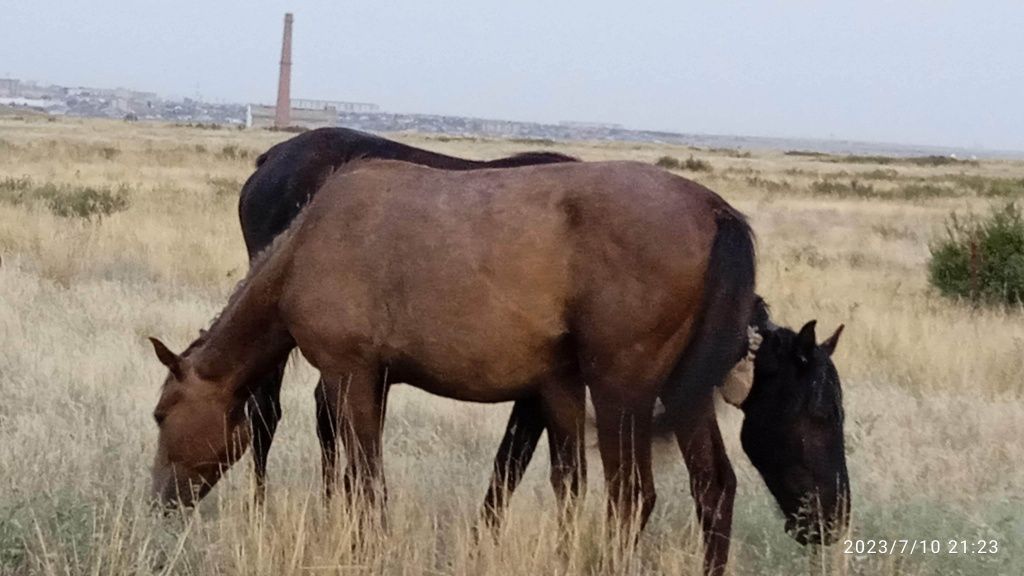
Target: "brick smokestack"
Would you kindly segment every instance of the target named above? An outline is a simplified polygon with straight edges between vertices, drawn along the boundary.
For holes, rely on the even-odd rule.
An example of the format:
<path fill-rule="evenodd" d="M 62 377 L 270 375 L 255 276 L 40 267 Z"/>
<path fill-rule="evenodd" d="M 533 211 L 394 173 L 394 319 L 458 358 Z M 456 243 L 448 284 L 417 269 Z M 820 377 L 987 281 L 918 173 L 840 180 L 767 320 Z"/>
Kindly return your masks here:
<path fill-rule="evenodd" d="M 290 123 L 290 88 L 293 16 L 291 13 L 285 13 L 284 27 L 280 65 L 279 81 L 274 124 L 276 128 L 287 128 Z"/>

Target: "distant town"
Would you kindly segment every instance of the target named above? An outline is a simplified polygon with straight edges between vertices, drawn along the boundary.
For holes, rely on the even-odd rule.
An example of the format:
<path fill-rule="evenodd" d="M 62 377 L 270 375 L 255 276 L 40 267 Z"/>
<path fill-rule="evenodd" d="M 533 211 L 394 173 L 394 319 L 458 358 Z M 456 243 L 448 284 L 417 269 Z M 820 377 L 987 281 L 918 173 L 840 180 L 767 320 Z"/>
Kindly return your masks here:
<path fill-rule="evenodd" d="M 457 116 L 388 112 L 371 103 L 301 99 L 293 99 L 291 119 L 294 126 L 300 129 L 327 126 L 341 126 L 372 132 L 398 132 L 407 131 L 467 137 L 487 137 L 538 140 L 607 140 L 674 144 L 705 148 L 801 150 L 840 154 L 880 154 L 907 156 L 936 154 L 987 157 L 1023 157 L 1023 152 L 862 142 L 843 140 L 804 139 L 677 133 L 664 131 L 632 130 L 617 124 L 569 121 L 554 124 L 477 118 Z M 11 78 L 0 78 L 0 107 L 33 110 L 56 116 L 112 118 L 128 121 L 153 121 L 194 124 L 211 124 L 261 129 L 272 125 L 273 106 L 259 104 L 213 103 L 191 98 L 165 98 L 155 93 L 124 88 L 73 87 L 39 83 Z"/>

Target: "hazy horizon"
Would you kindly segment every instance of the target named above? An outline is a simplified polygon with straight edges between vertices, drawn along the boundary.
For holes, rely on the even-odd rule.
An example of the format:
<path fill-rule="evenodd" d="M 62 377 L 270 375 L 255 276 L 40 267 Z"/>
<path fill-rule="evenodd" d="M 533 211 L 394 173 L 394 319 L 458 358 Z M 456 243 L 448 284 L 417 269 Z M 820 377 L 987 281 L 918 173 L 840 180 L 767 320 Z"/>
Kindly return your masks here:
<path fill-rule="evenodd" d="M 73 12 L 51 0 L 6 5 L 8 33 L 0 38 L 0 75 L 67 85 L 117 86 L 217 101 L 272 103 L 275 97 L 283 13 L 295 13 L 292 97 L 375 102 L 388 112 L 442 114 L 543 122 L 575 121 L 617 123 L 629 128 L 692 133 L 849 140 L 1024 151 L 1024 68 L 1016 60 L 1024 50 L 1024 7 L 1007 2 L 978 2 L 969 6 L 930 2 L 835 2 L 825 6 L 797 1 L 758 5 L 651 2 L 642 7 L 575 2 L 556 5 L 529 0 L 513 6 L 489 2 L 466 8 L 447 0 L 424 5 L 404 1 L 382 5 L 317 1 L 301 3 L 264 2 L 257 11 L 237 0 L 209 5 L 193 0 L 126 10 L 122 3 L 101 0 Z"/>

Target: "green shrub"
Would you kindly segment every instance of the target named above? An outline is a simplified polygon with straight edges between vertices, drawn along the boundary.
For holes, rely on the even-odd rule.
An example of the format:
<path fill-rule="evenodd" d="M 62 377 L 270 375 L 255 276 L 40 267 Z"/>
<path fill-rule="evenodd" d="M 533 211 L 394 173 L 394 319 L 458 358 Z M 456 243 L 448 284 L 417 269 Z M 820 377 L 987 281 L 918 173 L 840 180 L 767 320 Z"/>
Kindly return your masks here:
<path fill-rule="evenodd" d="M 929 281 L 945 296 L 965 299 L 977 303 L 1003 303 L 1016 304 L 1024 301 L 1024 219 L 1019 208 L 1012 202 L 996 209 L 986 218 L 960 217 L 955 212 L 947 219 L 945 236 L 930 246 Z"/>
<path fill-rule="evenodd" d="M 28 203 L 42 203 L 53 214 L 63 217 L 75 217 L 89 220 L 98 219 L 127 209 L 129 205 L 130 188 L 123 184 L 114 189 L 103 187 L 58 185 L 53 183 L 36 184 L 31 178 L 25 176 L 20 178 L 6 177 L 0 180 L 0 201 L 12 205 L 20 205 Z"/>
<path fill-rule="evenodd" d="M 774 180 L 757 175 L 745 177 L 747 184 L 753 187 L 762 189 L 768 192 L 774 193 L 786 191 L 790 190 L 792 188 L 788 180 Z"/>
<path fill-rule="evenodd" d="M 662 156 L 654 163 L 658 166 L 666 169 L 696 171 L 712 171 L 713 168 L 710 162 L 690 156 L 686 160 L 681 161 L 677 158 L 670 156 Z"/>
<path fill-rule="evenodd" d="M 708 152 L 734 158 L 751 158 L 752 154 L 748 151 L 736 148 L 718 147 L 707 148 Z"/>
<path fill-rule="evenodd" d="M 46 205 L 51 212 L 59 216 L 83 218 L 87 220 L 98 219 L 126 209 L 129 204 L 127 186 L 122 185 L 116 189 L 85 187 L 64 189 L 47 200 Z"/>
<path fill-rule="evenodd" d="M 929 155 L 930 156 L 910 157 L 905 160 L 911 164 L 922 166 L 934 166 L 957 165 L 963 165 L 978 166 L 979 162 L 975 160 L 961 160 L 953 156 Z"/>
<path fill-rule="evenodd" d="M 930 167 L 951 165 L 970 166 L 980 166 L 979 162 L 975 160 L 961 160 L 952 156 L 934 155 L 910 157 L 904 157 L 877 155 L 859 155 L 851 154 L 838 156 L 824 155 L 820 156 L 820 160 L 837 163 L 868 164 L 879 164 L 883 165 L 896 164 L 907 164 Z"/>
<path fill-rule="evenodd" d="M 665 155 L 667 156 L 662 156 L 655 161 L 655 165 L 667 169 L 679 169 L 681 165 L 680 161 L 677 158 Z"/>
<path fill-rule="evenodd" d="M 870 171 L 857 173 L 858 178 L 870 180 L 894 180 L 900 177 L 898 170 L 893 169 L 875 169 Z"/>
<path fill-rule="evenodd" d="M 255 152 L 249 149 L 243 148 L 235 144 L 227 144 L 222 147 L 218 154 L 220 158 L 228 160 L 247 160 L 256 156 Z"/>
<path fill-rule="evenodd" d="M 864 184 L 855 179 L 848 182 L 828 178 L 817 180 L 811 183 L 810 190 L 815 195 L 843 198 L 855 197 L 862 198 L 877 198 L 881 196 L 871 184 Z"/>
<path fill-rule="evenodd" d="M 692 155 L 682 162 L 682 167 L 687 170 L 694 171 L 705 171 L 709 172 L 713 170 L 712 165 L 708 161 L 696 158 Z"/>
<path fill-rule="evenodd" d="M 556 144 L 554 140 L 547 138 L 512 138 L 508 140 L 515 143 L 526 144 L 533 146 L 552 146 Z"/>

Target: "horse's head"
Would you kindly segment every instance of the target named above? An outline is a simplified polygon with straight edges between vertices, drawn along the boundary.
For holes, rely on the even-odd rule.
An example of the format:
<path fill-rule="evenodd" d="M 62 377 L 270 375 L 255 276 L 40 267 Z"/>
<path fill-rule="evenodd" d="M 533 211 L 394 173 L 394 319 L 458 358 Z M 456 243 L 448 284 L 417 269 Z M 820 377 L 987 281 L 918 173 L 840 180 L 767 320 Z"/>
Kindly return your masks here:
<path fill-rule="evenodd" d="M 766 307 L 759 301 L 754 324 L 762 339 L 753 359 L 753 377 L 746 379 L 746 386 L 731 379 L 722 391 L 726 400 L 741 408 L 745 415 L 741 433 L 742 446 L 780 506 L 786 518 L 785 528 L 799 543 L 831 543 L 848 522 L 850 503 L 850 491 L 845 456 L 843 429 L 844 414 L 839 376 L 831 359 L 843 327 L 839 327 L 825 342 L 818 344 L 815 335 L 815 321 L 808 322 L 798 333 L 775 325 L 768 320 Z"/>
<path fill-rule="evenodd" d="M 245 425 L 244 402 L 240 402 L 230 388 L 216 381 L 205 379 L 192 363 L 188 352 L 178 355 L 172 352 L 160 341 L 151 338 L 157 357 L 169 370 L 161 395 L 153 414 L 159 428 L 158 446 L 152 470 L 152 495 L 163 506 L 192 505 L 204 496 L 219 479 L 223 471 L 240 457 L 249 443 L 248 429 Z"/>

